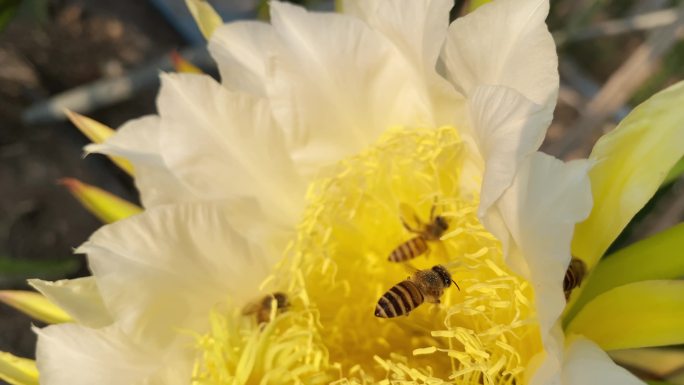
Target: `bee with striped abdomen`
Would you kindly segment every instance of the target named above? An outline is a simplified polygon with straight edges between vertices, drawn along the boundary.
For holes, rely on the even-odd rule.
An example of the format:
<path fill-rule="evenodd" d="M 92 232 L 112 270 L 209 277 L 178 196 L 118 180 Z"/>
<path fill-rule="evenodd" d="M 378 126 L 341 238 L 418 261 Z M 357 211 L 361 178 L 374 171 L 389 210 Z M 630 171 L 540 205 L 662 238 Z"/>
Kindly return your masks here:
<path fill-rule="evenodd" d="M 255 315 L 258 324 L 266 323 L 270 321 L 273 307 L 275 307 L 276 314 L 280 313 L 290 306 L 287 295 L 281 292 L 274 292 L 276 293 L 268 294 L 256 301 L 252 302 L 245 306 L 242 313 L 244 315 Z"/>
<path fill-rule="evenodd" d="M 376 317 L 389 318 L 406 315 L 424 302 L 434 303 L 438 304 L 445 289 L 453 283 L 456 287 L 460 289 L 445 267 L 441 265 L 435 265 L 430 269 L 422 270 L 418 270 L 409 278 L 395 285 L 380 298 L 377 303 L 374 314 Z"/>
<path fill-rule="evenodd" d="M 402 224 L 408 231 L 417 235 L 410 239 L 402 243 L 391 252 L 388 258 L 389 262 L 403 262 L 420 256 L 429 251 L 427 241 L 439 241 L 441 236 L 445 233 L 448 228 L 448 224 L 445 218 L 439 215 L 435 215 L 435 205 L 433 205 L 430 214 L 430 218 L 429 222 L 424 224 L 414 213 L 413 217 L 419 228 L 414 228 L 408 224 L 403 216 L 401 218 Z M 408 205 L 402 204 L 401 208 L 405 211 L 411 211 Z"/>
<path fill-rule="evenodd" d="M 569 299 L 571 293 L 574 288 L 579 287 L 586 273 L 586 264 L 581 260 L 576 258 L 572 258 L 569 266 L 566 272 L 563 282 L 563 287 L 565 295 L 566 300 Z"/>

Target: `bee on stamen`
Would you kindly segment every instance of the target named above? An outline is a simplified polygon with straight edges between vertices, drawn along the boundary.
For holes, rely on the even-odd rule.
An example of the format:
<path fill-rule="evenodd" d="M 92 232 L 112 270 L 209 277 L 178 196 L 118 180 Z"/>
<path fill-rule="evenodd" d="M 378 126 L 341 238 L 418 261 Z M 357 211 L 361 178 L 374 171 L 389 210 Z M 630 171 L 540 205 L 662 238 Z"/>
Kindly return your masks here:
<path fill-rule="evenodd" d="M 413 275 L 393 286 L 391 289 L 381 296 L 376 305 L 374 315 L 381 318 L 391 318 L 407 314 L 425 302 L 439 304 L 445 289 L 449 287 L 452 283 L 460 290 L 460 288 L 451 277 L 451 275 L 443 265 L 435 265 L 431 269 L 421 270 L 417 270 Z"/>
<path fill-rule="evenodd" d="M 568 300 L 573 289 L 580 286 L 585 276 L 587 271 L 586 264 L 581 260 L 576 258 L 572 258 L 564 277 L 563 284 L 563 288 L 565 295 L 566 300 Z"/>
<path fill-rule="evenodd" d="M 439 215 L 435 215 L 435 205 L 433 205 L 430 214 L 430 219 L 428 223 L 424 223 L 414 214 L 414 220 L 418 226 L 416 229 L 408 224 L 403 216 L 400 218 L 403 226 L 408 231 L 417 235 L 410 239 L 402 243 L 391 252 L 388 258 L 389 262 L 404 262 L 416 258 L 430 251 L 427 241 L 439 241 L 442 235 L 445 233 L 449 226 L 445 218 Z M 404 211 L 412 211 L 408 205 L 401 204 Z"/>
<path fill-rule="evenodd" d="M 289 307 L 289 303 L 287 295 L 281 292 L 277 292 L 270 294 L 268 294 L 258 300 L 257 300 L 246 305 L 242 313 L 244 315 L 255 315 L 258 324 L 262 324 L 270 322 L 273 307 L 275 306 L 276 314 L 278 314 L 284 311 Z"/>

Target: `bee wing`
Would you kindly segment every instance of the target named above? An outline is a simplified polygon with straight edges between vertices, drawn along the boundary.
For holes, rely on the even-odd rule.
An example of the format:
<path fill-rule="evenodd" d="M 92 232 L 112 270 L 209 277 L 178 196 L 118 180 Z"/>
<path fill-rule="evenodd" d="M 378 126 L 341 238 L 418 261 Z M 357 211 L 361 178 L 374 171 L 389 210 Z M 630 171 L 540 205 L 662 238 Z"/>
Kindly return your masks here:
<path fill-rule="evenodd" d="M 249 303 L 245 305 L 242 311 L 243 316 L 244 315 L 249 315 L 257 313 L 261 308 L 261 301 L 257 300 Z"/>
<path fill-rule="evenodd" d="M 402 264 L 407 273 L 409 273 L 411 276 L 417 272 L 421 270 L 417 268 L 408 262 Z"/>
<path fill-rule="evenodd" d="M 424 225 L 422 221 L 416 212 L 412 205 L 404 202 L 399 202 L 399 214 L 402 221 L 406 226 L 412 229 L 416 230 L 420 230 Z"/>

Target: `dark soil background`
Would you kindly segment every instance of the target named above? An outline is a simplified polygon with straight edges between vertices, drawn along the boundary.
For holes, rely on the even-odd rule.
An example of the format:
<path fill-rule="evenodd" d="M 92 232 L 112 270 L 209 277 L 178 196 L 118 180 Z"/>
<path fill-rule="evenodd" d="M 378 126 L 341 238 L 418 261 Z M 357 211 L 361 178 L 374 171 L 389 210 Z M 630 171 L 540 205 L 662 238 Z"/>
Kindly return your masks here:
<path fill-rule="evenodd" d="M 24 278 L 35 277 L 46 279 L 71 278 L 88 274 L 83 256 L 73 256 L 72 249 L 84 242 L 101 223 L 84 209 L 57 180 L 71 176 L 103 188 L 130 200 L 137 199 L 130 179 L 105 158 L 98 155 L 82 158 L 82 147 L 89 141 L 69 123 L 22 125 L 20 115 L 26 107 L 46 97 L 98 79 L 114 76 L 158 58 L 184 45 L 184 41 L 150 3 L 138 0 L 116 1 L 54 1 L 48 3 L 46 20 L 41 22 L 31 17 L 17 16 L 0 35 L 0 289 L 28 289 Z M 0 303 L 0 350 L 24 357 L 33 357 L 36 338 L 30 330 L 32 319 Z M 154 111 L 155 90 L 151 89 L 122 104 L 89 114 L 94 118 L 115 128 L 127 120 Z"/>

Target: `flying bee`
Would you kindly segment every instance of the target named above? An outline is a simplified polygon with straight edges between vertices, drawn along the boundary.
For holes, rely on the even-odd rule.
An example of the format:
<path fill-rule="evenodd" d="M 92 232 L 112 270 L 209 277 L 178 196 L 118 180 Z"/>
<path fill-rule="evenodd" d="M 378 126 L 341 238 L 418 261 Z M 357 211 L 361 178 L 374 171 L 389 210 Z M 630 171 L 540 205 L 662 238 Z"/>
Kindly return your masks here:
<path fill-rule="evenodd" d="M 242 313 L 244 315 L 255 315 L 258 324 L 266 323 L 271 320 L 272 309 L 275 305 L 276 314 L 285 310 L 289 307 L 289 303 L 287 295 L 281 292 L 276 292 L 271 294 L 268 294 L 256 301 L 252 302 L 245 306 Z"/>
<path fill-rule="evenodd" d="M 406 230 L 417 235 L 410 239 L 402 243 L 391 252 L 388 258 L 389 262 L 403 262 L 420 256 L 429 251 L 427 241 L 439 241 L 441 236 L 445 233 L 448 228 L 448 224 L 445 218 L 439 215 L 435 215 L 435 205 L 433 205 L 430 214 L 430 219 L 428 223 L 424 223 L 414 214 L 414 220 L 418 225 L 417 229 L 411 226 L 405 221 L 403 215 L 400 220 Z M 399 207 L 404 211 L 412 211 L 408 205 L 403 204 Z"/>
<path fill-rule="evenodd" d="M 573 289 L 579 287 L 586 273 L 586 264 L 581 260 L 576 258 L 572 258 L 563 280 L 563 287 L 566 299 L 568 300 Z"/>
<path fill-rule="evenodd" d="M 444 291 L 453 283 L 460 291 L 460 287 L 453 281 L 450 274 L 444 266 L 440 265 L 435 265 L 430 269 L 422 270 L 418 270 L 411 276 L 395 285 L 380 298 L 377 303 L 374 314 L 376 317 L 389 318 L 406 315 L 424 302 L 434 303 L 439 304 Z"/>

